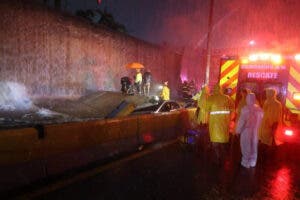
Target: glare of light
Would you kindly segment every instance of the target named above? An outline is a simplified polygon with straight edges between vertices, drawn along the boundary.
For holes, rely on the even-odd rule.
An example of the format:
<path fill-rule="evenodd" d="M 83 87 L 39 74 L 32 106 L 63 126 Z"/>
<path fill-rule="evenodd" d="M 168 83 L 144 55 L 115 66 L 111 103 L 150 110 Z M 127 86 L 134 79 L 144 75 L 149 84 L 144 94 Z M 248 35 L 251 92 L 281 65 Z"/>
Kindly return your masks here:
<path fill-rule="evenodd" d="M 265 61 L 270 59 L 270 54 L 266 53 L 262 53 L 258 55 L 260 60 L 261 60 Z"/>
<path fill-rule="evenodd" d="M 160 90 L 164 89 L 163 88 L 163 85 L 159 85 L 156 87 Z"/>
<path fill-rule="evenodd" d="M 154 100 L 157 101 L 159 101 L 159 97 L 158 96 L 154 96 Z"/>
<path fill-rule="evenodd" d="M 272 179 L 269 186 L 270 189 L 271 199 L 293 199 L 288 197 L 290 193 L 292 188 L 291 177 L 291 172 L 289 168 L 285 167 L 284 167 L 275 172 L 273 181 Z"/>
<path fill-rule="evenodd" d="M 249 57 L 249 61 L 257 61 L 258 59 L 258 58 L 257 54 L 251 54 Z"/>
<path fill-rule="evenodd" d="M 255 40 L 250 40 L 249 43 L 250 46 L 254 46 L 256 44 Z"/>
<path fill-rule="evenodd" d="M 278 54 L 272 54 L 271 57 L 271 61 L 275 64 L 281 64 L 282 62 L 282 56 Z"/>
<path fill-rule="evenodd" d="M 300 99 L 300 92 L 294 92 L 293 95 L 293 99 L 299 101 Z"/>
<path fill-rule="evenodd" d="M 294 57 L 297 62 L 300 62 L 300 54 L 296 54 Z"/>
<path fill-rule="evenodd" d="M 182 82 L 187 81 L 187 75 L 182 74 L 180 75 L 181 79 Z"/>
<path fill-rule="evenodd" d="M 293 135 L 293 131 L 289 129 L 285 130 L 284 134 L 288 136 L 292 136 Z"/>
<path fill-rule="evenodd" d="M 241 58 L 241 63 L 244 64 L 248 64 L 249 62 L 248 58 Z"/>
<path fill-rule="evenodd" d="M 143 138 L 144 142 L 149 143 L 151 143 L 154 139 L 151 133 L 145 133 L 144 135 L 143 133 Z"/>

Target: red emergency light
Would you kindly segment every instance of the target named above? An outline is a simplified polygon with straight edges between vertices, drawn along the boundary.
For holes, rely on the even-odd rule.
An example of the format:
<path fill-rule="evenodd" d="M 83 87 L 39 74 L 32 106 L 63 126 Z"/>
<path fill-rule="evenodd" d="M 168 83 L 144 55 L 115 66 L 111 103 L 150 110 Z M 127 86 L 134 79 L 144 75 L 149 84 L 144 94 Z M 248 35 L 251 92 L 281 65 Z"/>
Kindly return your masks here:
<path fill-rule="evenodd" d="M 282 56 L 279 54 L 270 53 L 266 53 L 262 52 L 262 53 L 253 54 L 249 55 L 248 60 L 252 62 L 263 61 L 269 61 L 276 65 L 278 65 L 282 63 Z"/>
<path fill-rule="evenodd" d="M 300 54 L 296 54 L 294 57 L 297 62 L 300 62 Z"/>
<path fill-rule="evenodd" d="M 292 99 L 293 97 L 293 100 L 300 101 L 300 92 L 294 92 L 293 95 Z"/>
<path fill-rule="evenodd" d="M 285 129 L 287 130 L 284 130 L 284 134 L 287 136 L 292 136 L 293 134 L 293 130 L 289 129 Z"/>

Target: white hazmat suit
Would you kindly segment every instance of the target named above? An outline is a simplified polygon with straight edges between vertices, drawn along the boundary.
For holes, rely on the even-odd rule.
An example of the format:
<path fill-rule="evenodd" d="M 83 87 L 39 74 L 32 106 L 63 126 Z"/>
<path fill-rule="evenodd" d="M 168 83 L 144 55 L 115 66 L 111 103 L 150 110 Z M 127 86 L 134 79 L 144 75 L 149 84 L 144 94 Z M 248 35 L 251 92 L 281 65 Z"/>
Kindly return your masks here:
<path fill-rule="evenodd" d="M 241 134 L 240 139 L 240 143 L 242 155 L 241 165 L 247 168 L 251 167 L 255 167 L 257 160 L 258 138 L 258 132 L 262 119 L 263 115 L 263 111 L 262 110 L 256 103 L 256 98 L 254 93 L 249 93 L 246 97 L 246 105 L 242 108 L 240 117 L 237 123 L 236 132 L 237 134 Z"/>

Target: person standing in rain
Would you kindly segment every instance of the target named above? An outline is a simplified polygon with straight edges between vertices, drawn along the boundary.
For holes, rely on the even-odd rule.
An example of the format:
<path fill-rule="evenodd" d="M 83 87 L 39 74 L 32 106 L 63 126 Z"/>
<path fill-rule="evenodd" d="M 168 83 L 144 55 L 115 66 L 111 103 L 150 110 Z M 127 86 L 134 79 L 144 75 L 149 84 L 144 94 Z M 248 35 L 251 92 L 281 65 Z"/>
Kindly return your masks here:
<path fill-rule="evenodd" d="M 168 81 L 164 82 L 164 83 L 160 96 L 163 101 L 171 100 L 170 99 L 170 89 L 168 87 Z"/>
<path fill-rule="evenodd" d="M 193 98 L 193 100 L 197 101 L 197 105 L 196 118 L 197 124 L 201 126 L 203 125 L 207 125 L 208 121 L 208 114 L 206 108 L 207 98 L 208 100 L 209 94 L 209 88 L 207 86 L 203 86 L 200 92 L 197 93 Z"/>
<path fill-rule="evenodd" d="M 143 75 L 143 89 L 144 95 L 149 96 L 150 92 L 151 83 L 152 79 L 152 75 L 150 71 L 151 70 L 146 70 L 144 74 Z"/>
<path fill-rule="evenodd" d="M 272 89 L 273 88 L 270 88 L 266 89 L 266 100 L 263 105 L 263 109 L 264 115 L 262 121 L 262 122 L 259 133 L 259 139 L 262 144 L 269 146 L 275 145 L 275 134 L 278 124 L 279 126 L 282 122 L 282 106 L 281 102 L 276 99 L 276 90 Z"/>
<path fill-rule="evenodd" d="M 137 89 L 137 93 L 140 95 L 141 95 L 142 79 L 143 81 L 142 76 L 142 74 L 140 69 L 136 69 L 135 81 L 135 85 Z"/>
<path fill-rule="evenodd" d="M 242 156 L 241 165 L 247 168 L 256 166 L 257 159 L 258 137 L 258 133 L 259 129 L 263 116 L 263 111 L 256 103 L 256 97 L 254 93 L 249 93 L 246 97 L 246 105 L 241 108 L 241 112 L 237 122 L 236 133 L 238 135 L 240 135 L 240 144 Z"/>
<path fill-rule="evenodd" d="M 246 99 L 247 94 L 251 93 L 250 92 L 250 90 L 246 88 L 245 88 L 241 90 L 241 98 L 237 106 L 236 111 L 237 116 L 236 119 L 238 120 L 241 113 L 241 110 L 246 104 L 247 106 Z"/>
<path fill-rule="evenodd" d="M 230 136 L 229 134 L 230 126 L 231 115 L 234 110 L 234 102 L 229 96 L 222 94 L 220 86 L 218 84 L 214 86 L 212 95 L 208 97 L 207 102 L 207 111 L 209 115 L 209 131 L 210 139 L 214 152 L 214 161 L 218 164 L 222 164 L 225 154 L 225 148 L 226 144 L 228 144 Z"/>

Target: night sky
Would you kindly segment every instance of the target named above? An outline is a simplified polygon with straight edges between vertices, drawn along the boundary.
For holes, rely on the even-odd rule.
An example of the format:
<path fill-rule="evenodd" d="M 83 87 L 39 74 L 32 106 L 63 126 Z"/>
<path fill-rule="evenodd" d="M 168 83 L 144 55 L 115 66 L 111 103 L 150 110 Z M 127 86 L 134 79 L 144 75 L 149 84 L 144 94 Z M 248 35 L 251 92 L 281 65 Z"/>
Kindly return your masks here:
<path fill-rule="evenodd" d="M 94 9 L 99 8 L 103 10 L 104 8 L 114 16 L 117 22 L 124 24 L 130 35 L 150 42 L 159 44 L 166 43 L 175 46 L 182 47 L 205 48 L 206 42 L 206 36 L 208 28 L 208 20 L 209 0 L 102 0 L 100 5 L 97 4 L 97 0 L 63 0 L 63 9 L 73 13 L 77 10 Z M 299 35 L 300 31 L 300 0 L 215 0 L 213 20 L 213 32 L 212 37 L 213 48 L 239 48 L 247 46 L 250 40 L 255 40 L 257 46 L 263 47 L 280 51 L 299 51 L 300 45 Z"/>

